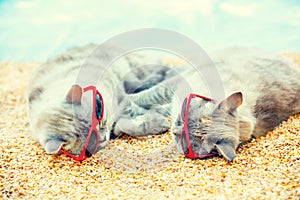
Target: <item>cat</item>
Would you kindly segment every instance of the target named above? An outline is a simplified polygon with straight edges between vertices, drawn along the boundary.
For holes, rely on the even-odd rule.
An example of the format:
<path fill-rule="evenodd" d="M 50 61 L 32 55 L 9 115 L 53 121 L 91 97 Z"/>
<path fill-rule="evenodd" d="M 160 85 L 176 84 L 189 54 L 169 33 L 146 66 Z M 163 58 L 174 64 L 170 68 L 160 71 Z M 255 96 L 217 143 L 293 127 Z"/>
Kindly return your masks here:
<path fill-rule="evenodd" d="M 90 76 L 86 79 L 99 79 L 97 87 L 104 100 L 104 116 L 100 126 L 98 127 L 101 140 L 98 150 L 106 146 L 110 138 L 114 138 L 124 133 L 135 136 L 142 136 L 152 134 L 157 134 L 165 132 L 170 126 L 169 122 L 165 120 L 168 113 L 168 109 L 163 109 L 153 106 L 147 107 L 142 104 L 138 105 L 129 98 L 131 94 L 138 95 L 141 91 L 145 91 L 167 78 L 169 68 L 165 66 L 156 58 L 150 58 L 147 60 L 148 55 L 142 55 L 132 52 L 121 57 L 108 68 L 101 66 L 101 61 L 105 59 L 110 59 L 113 53 L 119 52 L 117 47 L 107 45 L 105 48 L 100 49 L 94 44 L 70 49 L 55 57 L 50 59 L 39 67 L 30 79 L 28 89 L 28 101 L 31 135 L 45 150 L 49 154 L 57 154 L 61 148 L 75 155 L 79 155 L 82 150 L 91 125 L 92 113 L 92 99 L 90 93 L 84 93 L 82 89 L 88 85 L 76 85 L 75 83 L 83 63 L 89 63 Z M 147 98 L 147 94 L 143 93 L 140 99 L 151 105 L 156 105 L 156 101 L 150 102 Z M 103 72 L 102 77 L 95 77 L 99 71 Z"/>
<path fill-rule="evenodd" d="M 291 115 L 300 113 L 300 69 L 288 60 L 280 55 L 270 53 L 255 49 L 233 47 L 218 51 L 210 55 L 214 65 L 202 66 L 205 71 L 215 67 L 219 73 L 214 76 L 220 76 L 224 89 L 224 99 L 206 100 L 199 98 L 192 98 L 188 115 L 188 127 L 191 144 L 193 150 L 197 155 L 218 154 L 231 162 L 236 156 L 236 150 L 239 145 L 248 141 L 252 138 L 257 138 L 265 135 L 282 121 L 286 119 Z M 191 93 L 195 93 L 212 99 L 212 92 L 207 84 L 207 80 L 214 77 L 201 77 L 194 68 L 190 68 L 186 67 L 183 71 L 167 80 L 151 88 L 149 99 L 161 99 L 161 104 L 171 104 L 171 118 L 172 122 L 171 131 L 177 144 L 178 150 L 182 153 L 186 151 L 187 145 L 185 139 L 181 144 L 180 135 L 183 130 L 183 122 L 181 114 L 181 106 L 185 97 Z M 132 99 L 141 99 L 141 96 L 137 96 Z M 189 91 L 186 86 L 192 87 Z"/>

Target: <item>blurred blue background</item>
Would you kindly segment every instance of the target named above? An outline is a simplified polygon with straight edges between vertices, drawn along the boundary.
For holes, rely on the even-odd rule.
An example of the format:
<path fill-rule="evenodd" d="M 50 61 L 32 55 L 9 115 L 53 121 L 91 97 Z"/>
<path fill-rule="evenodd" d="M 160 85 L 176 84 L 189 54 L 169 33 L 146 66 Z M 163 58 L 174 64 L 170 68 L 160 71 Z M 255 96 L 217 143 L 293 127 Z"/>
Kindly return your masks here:
<path fill-rule="evenodd" d="M 82 45 L 91 42 L 102 42 L 113 36 L 129 30 L 148 27 L 169 29 L 183 34 L 194 40 L 206 50 L 211 50 L 230 45 L 236 45 L 251 46 L 279 52 L 287 52 L 300 51 L 300 1 L 296 0 L 279 1 L 267 0 L 242 1 L 230 0 L 190 0 L 186 1 L 178 0 L 154 0 L 150 1 L 132 0 L 126 0 L 120 1 L 116 0 L 104 1 L 91 0 L 87 1 L 69 0 L 42 0 L 22 1 L 0 0 L 0 61 L 42 61 L 70 47 Z"/>

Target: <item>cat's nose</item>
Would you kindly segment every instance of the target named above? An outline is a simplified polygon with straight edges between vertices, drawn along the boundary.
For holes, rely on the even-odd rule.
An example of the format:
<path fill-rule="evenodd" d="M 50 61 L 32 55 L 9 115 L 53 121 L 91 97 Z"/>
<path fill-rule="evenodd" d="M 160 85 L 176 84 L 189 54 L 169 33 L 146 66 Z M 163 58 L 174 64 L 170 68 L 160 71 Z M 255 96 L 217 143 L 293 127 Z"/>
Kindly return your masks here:
<path fill-rule="evenodd" d="M 210 152 L 212 153 L 210 154 L 219 155 L 218 151 L 215 149 L 214 149 Z"/>
<path fill-rule="evenodd" d="M 93 155 L 92 152 L 91 152 L 87 149 L 86 148 L 85 154 L 87 157 L 91 157 Z"/>

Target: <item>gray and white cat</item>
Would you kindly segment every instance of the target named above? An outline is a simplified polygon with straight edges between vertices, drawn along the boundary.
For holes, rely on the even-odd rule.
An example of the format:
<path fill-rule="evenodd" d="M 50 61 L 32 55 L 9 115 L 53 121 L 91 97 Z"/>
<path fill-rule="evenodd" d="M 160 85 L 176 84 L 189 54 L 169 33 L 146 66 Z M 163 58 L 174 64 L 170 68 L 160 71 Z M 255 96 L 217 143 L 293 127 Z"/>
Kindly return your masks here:
<path fill-rule="evenodd" d="M 235 151 L 239 144 L 248 141 L 253 137 L 257 138 L 265 134 L 291 115 L 300 113 L 300 72 L 299 68 L 289 61 L 281 56 L 260 51 L 256 49 L 234 48 L 229 48 L 210 55 L 215 66 L 204 66 L 208 71 L 210 67 L 216 67 L 219 73 L 215 75 L 220 77 L 224 86 L 225 97 L 216 101 L 209 101 L 198 98 L 193 98 L 189 109 L 188 126 L 192 146 L 195 153 L 202 155 L 213 153 L 222 155 L 229 161 L 233 160 L 236 156 Z M 180 116 L 181 109 L 181 105 L 184 99 L 191 91 L 181 87 L 183 85 L 187 85 L 192 88 L 192 92 L 204 96 L 212 98 L 211 93 L 206 80 L 214 77 L 202 77 L 193 69 L 187 68 L 180 75 L 173 77 L 150 89 L 150 99 L 160 99 L 164 102 L 172 101 L 172 126 L 171 131 L 175 136 L 180 151 L 183 152 L 180 141 L 180 135 L 183 129 L 183 123 Z M 177 93 L 182 95 L 173 95 Z"/>
<path fill-rule="evenodd" d="M 99 131 L 101 138 L 99 149 L 105 146 L 110 137 L 115 137 L 123 133 L 125 133 L 136 136 L 140 136 L 165 132 L 171 126 L 166 119 L 169 110 L 150 106 L 143 107 L 142 101 L 147 103 L 147 105 L 154 105 L 157 103 L 148 101 L 147 94 L 143 93 L 138 104 L 130 100 L 130 94 L 138 95 L 140 91 L 144 91 L 161 81 L 167 76 L 169 68 L 164 66 L 155 58 L 148 59 L 144 56 L 134 53 L 123 56 L 116 61 L 107 69 L 101 64 L 104 59 L 109 59 L 118 49 L 108 46 L 103 49 L 97 49 L 96 45 L 92 44 L 84 47 L 70 49 L 60 55 L 49 60 L 38 68 L 29 82 L 28 95 L 29 113 L 31 132 L 32 137 L 40 143 L 47 153 L 52 154 L 58 153 L 61 147 L 73 154 L 77 155 L 81 153 L 91 124 L 92 114 L 92 98 L 91 93 L 85 93 L 81 90 L 88 85 L 89 80 L 79 86 L 74 84 L 78 78 L 80 69 L 84 63 L 88 63 L 90 72 L 87 79 L 95 80 L 99 80 L 97 88 L 103 97 L 104 101 L 104 116 Z M 99 73 L 99 71 L 104 73 L 100 77 L 96 77 Z"/>
<path fill-rule="evenodd" d="M 265 135 L 265 134 L 291 115 L 295 114 L 300 112 L 300 69 L 286 59 L 279 55 L 270 54 L 253 49 L 230 48 L 220 52 L 212 58 L 213 61 L 221 77 L 227 98 L 222 101 L 217 103 L 200 99 L 193 99 L 190 110 L 189 127 L 190 134 L 195 136 L 192 143 L 195 152 L 199 154 L 204 154 L 217 152 L 222 155 L 228 160 L 233 160 L 236 156 L 235 151 L 240 142 L 244 142 L 250 140 L 252 136 L 256 138 Z M 174 101 L 172 106 L 173 110 L 173 120 L 172 131 L 178 139 L 182 129 L 182 124 L 178 114 L 180 106 Z M 188 73 L 185 77 L 189 79 L 194 88 L 196 93 L 209 97 L 210 93 L 196 80 Z"/>

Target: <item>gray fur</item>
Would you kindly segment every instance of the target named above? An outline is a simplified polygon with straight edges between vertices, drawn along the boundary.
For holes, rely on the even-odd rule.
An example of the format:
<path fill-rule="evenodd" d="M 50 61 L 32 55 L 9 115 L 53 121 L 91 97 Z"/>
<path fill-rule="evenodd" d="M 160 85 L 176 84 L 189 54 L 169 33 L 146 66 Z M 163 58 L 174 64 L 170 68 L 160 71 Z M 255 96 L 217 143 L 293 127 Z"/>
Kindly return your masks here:
<path fill-rule="evenodd" d="M 191 142 L 194 151 L 199 154 L 218 153 L 223 156 L 228 160 L 234 159 L 235 155 L 235 151 L 239 143 L 248 141 L 253 137 L 257 138 L 264 135 L 289 116 L 300 112 L 300 71 L 298 67 L 280 55 L 268 53 L 255 49 L 233 48 L 229 48 L 222 51 L 214 53 L 211 57 L 219 73 L 215 76 L 220 76 L 223 83 L 225 95 L 228 96 L 223 101 L 211 102 L 196 98 L 192 100 L 189 115 L 188 127 L 190 132 Z M 211 98 L 209 89 L 206 85 L 206 80 L 198 76 L 195 70 L 187 68 L 180 75 L 164 82 L 169 87 L 164 87 L 160 84 L 150 89 L 160 93 L 152 94 L 164 101 L 169 101 L 172 97 L 172 92 L 178 93 L 186 93 L 180 97 L 173 94 L 172 107 L 172 126 L 171 130 L 178 142 L 178 148 L 182 153 L 182 148 L 179 140 L 183 126 L 180 116 L 181 105 L 183 98 L 191 92 L 184 88 L 180 88 L 186 81 L 192 89 L 193 92 Z M 207 80 L 211 77 L 205 77 Z"/>
<path fill-rule="evenodd" d="M 83 63 L 87 59 L 92 75 L 98 73 L 93 73 L 93 70 L 102 70 L 104 73 L 102 77 L 87 77 L 100 79 L 98 89 L 104 98 L 105 112 L 101 125 L 98 127 L 101 138 L 100 148 L 103 148 L 107 143 L 110 137 L 116 137 L 123 133 L 129 134 L 135 136 L 141 136 L 151 134 L 157 134 L 166 131 L 169 127 L 165 120 L 165 113 L 153 106 L 149 107 L 136 104 L 126 92 L 133 93 L 146 90 L 164 79 L 166 73 L 168 68 L 161 65 L 160 61 L 155 58 L 151 58 L 151 63 L 157 63 L 153 71 L 152 66 L 148 67 L 142 64 L 148 64 L 145 56 L 134 53 L 124 56 L 117 60 L 108 70 L 103 67 L 98 65 L 102 59 L 108 59 L 113 51 L 117 51 L 115 47 L 108 46 L 100 51 L 92 57 L 87 57 L 93 52 L 97 46 L 92 44 L 84 47 L 70 49 L 58 56 L 50 59 L 36 70 L 30 81 L 28 92 L 29 113 L 31 132 L 32 137 L 40 143 L 45 149 L 47 153 L 54 154 L 62 147 L 74 154 L 80 154 L 89 130 L 91 123 L 92 107 L 91 94 L 85 93 L 76 96 L 70 96 L 66 94 L 76 93 L 79 89 L 71 91 L 72 86 L 75 82 L 79 71 Z M 152 105 L 158 103 L 147 100 L 147 92 L 141 95 L 140 101 Z M 85 85 L 78 87 L 84 88 Z"/>

